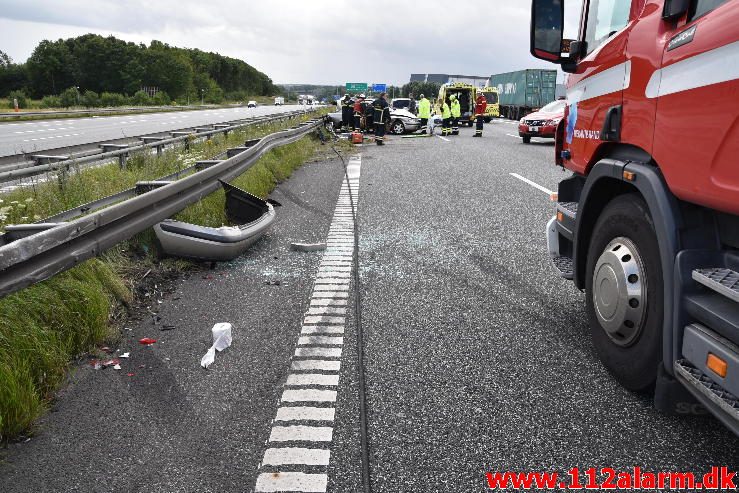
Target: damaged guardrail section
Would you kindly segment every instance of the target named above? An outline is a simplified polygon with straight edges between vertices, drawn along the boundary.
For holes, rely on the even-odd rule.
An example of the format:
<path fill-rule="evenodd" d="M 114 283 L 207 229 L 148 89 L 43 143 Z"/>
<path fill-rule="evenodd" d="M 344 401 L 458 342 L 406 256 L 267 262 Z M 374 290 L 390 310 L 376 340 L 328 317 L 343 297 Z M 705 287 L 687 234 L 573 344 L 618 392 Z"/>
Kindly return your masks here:
<path fill-rule="evenodd" d="M 287 130 L 280 131 L 263 137 L 254 145 L 231 157 L 186 177 L 77 219 L 54 225 L 48 229 L 0 246 L 0 296 L 4 296 L 35 283 L 42 281 L 71 268 L 88 259 L 95 257 L 116 244 L 127 239 L 168 218 L 220 188 L 219 180 L 230 181 L 246 171 L 264 154 L 274 148 L 295 142 L 323 124 L 324 119 L 314 119 Z"/>

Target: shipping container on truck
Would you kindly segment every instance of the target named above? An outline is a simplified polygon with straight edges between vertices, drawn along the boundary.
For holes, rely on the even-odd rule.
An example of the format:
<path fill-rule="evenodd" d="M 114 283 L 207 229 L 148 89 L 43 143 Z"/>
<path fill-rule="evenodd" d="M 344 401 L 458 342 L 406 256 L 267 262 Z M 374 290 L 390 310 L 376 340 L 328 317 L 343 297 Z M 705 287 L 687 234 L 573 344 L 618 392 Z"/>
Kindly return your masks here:
<path fill-rule="evenodd" d="M 635 391 L 653 391 L 657 408 L 682 414 L 699 413 L 705 408 L 739 436 L 739 165 L 739 97 L 739 0 L 654 0 L 584 1 L 577 40 L 562 40 L 565 3 L 581 4 L 571 0 L 535 0 L 532 5 L 531 50 L 532 56 L 558 64 L 568 73 L 565 114 L 556 131 L 554 162 L 572 173 L 558 185 L 556 211 L 546 228 L 548 251 L 558 272 L 585 292 L 585 310 L 594 347 L 605 367 L 625 387 Z"/>
<path fill-rule="evenodd" d="M 498 89 L 500 102 L 500 115 L 505 118 L 518 120 L 530 112 L 535 111 L 556 99 L 556 87 L 557 71 L 546 69 L 527 69 L 518 71 L 491 75 L 488 85 Z"/>

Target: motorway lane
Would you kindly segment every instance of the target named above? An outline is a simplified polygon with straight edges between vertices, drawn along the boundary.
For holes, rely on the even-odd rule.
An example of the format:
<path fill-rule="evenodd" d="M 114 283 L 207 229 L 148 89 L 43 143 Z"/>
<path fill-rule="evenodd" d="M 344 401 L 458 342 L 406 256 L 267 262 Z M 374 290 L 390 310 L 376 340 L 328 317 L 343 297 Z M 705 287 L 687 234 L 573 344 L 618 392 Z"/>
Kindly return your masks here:
<path fill-rule="evenodd" d="M 678 418 L 657 413 L 648 398 L 621 389 L 598 362 L 586 328 L 582 294 L 554 274 L 546 253 L 544 226 L 554 210 L 547 194 L 510 175 L 516 173 L 552 191 L 565 173 L 550 164 L 553 143 L 526 145 L 508 135 L 514 125 L 500 121 L 486 126 L 484 139 L 473 139 L 471 128 L 450 139 L 389 137 L 387 146 L 363 145 L 359 209 L 361 297 L 366 346 L 372 491 L 389 493 L 485 491 L 485 471 L 565 471 L 574 466 L 704 471 L 711 465 L 737 466 L 739 441 L 712 418 Z M 0 469 L 0 481 L 7 491 L 253 491 L 273 443 L 268 442 L 309 300 L 321 255 L 288 253 L 287 242 L 297 239 L 313 241 L 325 238 L 342 177 L 337 161 L 304 166 L 273 195 L 284 204 L 273 232 L 244 258 L 218 268 L 211 279 L 197 275 L 178 283 L 176 293 L 161 304 L 162 324 L 175 322 L 176 331 L 156 333 L 162 340 L 151 348 L 136 348 L 130 363 L 141 378 L 129 382 L 124 375 L 81 368 L 31 442 L 11 446 Z M 335 407 L 327 491 L 346 493 L 361 492 L 355 323 L 349 304 Z M 196 364 L 208 344 L 210 323 L 222 320 L 236 321 L 234 347 L 218 355 L 213 370 L 201 371 Z M 150 320 L 143 320 L 125 340 L 130 342 L 153 333 Z M 282 279 L 280 286 L 264 286 L 263 281 Z M 318 466 L 308 465 L 299 470 L 315 474 Z"/>
<path fill-rule="evenodd" d="M 516 172 L 553 191 L 564 173 L 551 164 L 553 143 L 528 145 L 508 136 L 514 125 L 499 121 L 487 126 L 483 139 L 473 139 L 467 127 L 458 138 L 393 139 L 383 148 L 367 147 L 363 155 L 362 199 L 360 203 L 360 259 L 363 326 L 366 330 L 373 492 L 438 492 L 485 491 L 485 471 L 568 471 L 572 466 L 630 468 L 636 465 L 651 471 L 685 470 L 703 474 L 714 464 L 738 468 L 739 440 L 712 418 L 667 417 L 654 410 L 649 398 L 623 390 L 600 365 L 590 341 L 583 305 L 583 294 L 553 272 L 546 252 L 545 225 L 554 210 L 547 194 L 509 175 Z"/>
<path fill-rule="evenodd" d="M 244 107 L 143 114 L 50 120 L 9 123 L 0 123 L 0 157 L 37 153 L 46 150 L 115 140 L 165 132 L 230 121 L 251 117 L 268 115 L 290 111 L 301 108 L 295 104 L 284 106 L 260 106 L 256 108 L 248 108 Z"/>

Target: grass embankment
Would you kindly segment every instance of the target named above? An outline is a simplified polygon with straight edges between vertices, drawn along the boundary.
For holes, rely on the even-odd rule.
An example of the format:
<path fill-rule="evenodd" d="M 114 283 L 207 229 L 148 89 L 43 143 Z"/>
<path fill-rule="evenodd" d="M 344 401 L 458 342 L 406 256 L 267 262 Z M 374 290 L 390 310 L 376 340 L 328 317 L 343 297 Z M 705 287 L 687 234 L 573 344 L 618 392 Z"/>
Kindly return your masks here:
<path fill-rule="evenodd" d="M 114 248 L 99 259 L 94 259 L 66 272 L 0 300 L 0 443 L 29 433 L 36 419 L 47 410 L 54 393 L 64 381 L 71 361 L 105 343 L 116 340 L 119 327 L 126 315 L 125 308 L 131 301 L 134 286 L 142 267 L 167 270 L 186 268 L 189 264 L 178 260 L 158 260 L 153 235 L 150 230 Z M 47 216 L 132 186 L 136 181 L 156 178 L 188 166 L 197 160 L 212 158 L 227 148 L 242 144 L 244 140 L 255 138 L 295 124 L 293 120 L 280 125 L 273 124 L 231 133 L 228 137 L 217 137 L 208 142 L 192 144 L 190 150 L 173 149 L 158 157 L 143 154 L 132 157 L 127 170 L 120 170 L 117 165 L 74 171 L 60 181 L 53 179 L 32 188 L 24 188 L 2 196 L 5 223 L 17 222 L 22 217 Z M 308 136 L 297 142 L 272 150 L 232 183 L 263 198 L 317 151 L 321 144 L 314 136 Z M 179 213 L 178 219 L 218 227 L 226 222 L 224 210 L 225 194 L 220 190 Z M 132 257 L 130 252 L 147 252 L 144 257 Z"/>

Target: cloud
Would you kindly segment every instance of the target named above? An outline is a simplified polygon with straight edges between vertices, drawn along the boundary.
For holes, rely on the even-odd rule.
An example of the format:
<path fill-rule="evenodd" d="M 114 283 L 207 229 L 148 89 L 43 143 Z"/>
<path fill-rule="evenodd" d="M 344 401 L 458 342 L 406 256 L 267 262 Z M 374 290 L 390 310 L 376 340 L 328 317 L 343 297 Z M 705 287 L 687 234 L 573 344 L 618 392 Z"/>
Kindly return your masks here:
<path fill-rule="evenodd" d="M 177 46 L 203 49 L 242 59 L 268 74 L 277 82 L 294 82 L 340 84 L 349 81 L 403 83 L 408 81 L 410 73 L 456 73 L 480 75 L 532 67 L 555 68 L 531 57 L 528 52 L 530 2 L 428 1 L 422 3 L 374 0 L 369 8 L 360 7 L 354 2 L 331 0 L 308 2 L 296 0 L 273 0 L 269 2 L 226 0 L 207 2 L 189 0 L 148 2 L 143 0 L 58 0 L 53 2 L 38 0 L 0 0 L 0 47 L 18 61 L 25 60 L 39 40 L 80 35 L 89 32 L 114 35 L 126 40 L 146 43 L 155 39 Z"/>

